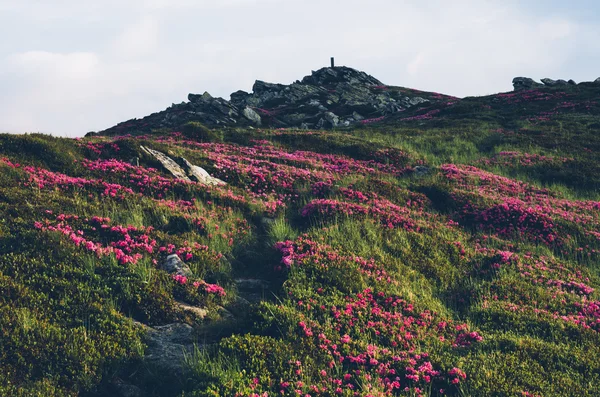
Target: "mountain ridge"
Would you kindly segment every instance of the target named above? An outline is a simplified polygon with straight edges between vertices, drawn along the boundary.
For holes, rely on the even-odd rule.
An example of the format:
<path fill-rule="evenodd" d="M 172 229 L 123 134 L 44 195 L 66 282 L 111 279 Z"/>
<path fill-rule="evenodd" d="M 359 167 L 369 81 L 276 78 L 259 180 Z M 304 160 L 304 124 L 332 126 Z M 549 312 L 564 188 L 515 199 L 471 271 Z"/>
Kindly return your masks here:
<path fill-rule="evenodd" d="M 229 101 L 220 97 L 213 97 L 208 91 L 201 94 L 189 93 L 188 100 L 141 118 L 130 119 L 98 132 L 91 132 L 86 136 L 103 135 L 109 136 L 146 133 L 162 129 L 180 129 L 188 122 L 198 122 L 210 128 L 230 127 L 324 129 L 341 128 L 381 122 L 388 119 L 395 121 L 421 121 L 462 101 L 483 100 L 487 98 L 500 98 L 507 93 L 501 93 L 485 96 L 459 98 L 443 94 L 387 85 L 365 72 L 344 66 L 321 68 L 290 84 L 271 83 L 256 79 L 251 93 L 241 90 L 231 93 Z M 586 90 L 600 87 L 600 77 L 592 82 L 576 83 L 572 80 L 542 78 L 540 83 L 528 77 L 516 77 L 512 80 L 514 92 L 566 90 Z"/>

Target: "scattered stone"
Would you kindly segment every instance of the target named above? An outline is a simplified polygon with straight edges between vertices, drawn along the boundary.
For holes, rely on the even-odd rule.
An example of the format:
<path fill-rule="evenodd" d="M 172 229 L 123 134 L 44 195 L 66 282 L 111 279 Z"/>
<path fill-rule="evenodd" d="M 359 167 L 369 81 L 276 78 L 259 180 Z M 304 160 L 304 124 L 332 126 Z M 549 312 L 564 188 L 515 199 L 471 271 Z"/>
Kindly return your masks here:
<path fill-rule="evenodd" d="M 158 151 L 142 146 L 140 146 L 143 152 L 154 158 L 160 162 L 164 168 L 172 174 L 175 178 L 184 180 L 186 181 L 190 181 L 185 172 L 176 162 L 166 155 Z"/>
<path fill-rule="evenodd" d="M 165 260 L 160 264 L 160 268 L 164 270 L 168 273 L 172 275 L 178 275 L 188 277 L 192 275 L 191 269 L 181 260 L 177 254 L 172 254 L 167 256 Z"/>

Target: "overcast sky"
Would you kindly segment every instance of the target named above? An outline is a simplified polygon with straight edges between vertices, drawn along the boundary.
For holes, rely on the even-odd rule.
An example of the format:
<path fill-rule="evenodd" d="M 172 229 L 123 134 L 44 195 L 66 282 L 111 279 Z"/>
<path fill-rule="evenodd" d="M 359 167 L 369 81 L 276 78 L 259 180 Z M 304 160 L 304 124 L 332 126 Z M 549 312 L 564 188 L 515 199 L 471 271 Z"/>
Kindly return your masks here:
<path fill-rule="evenodd" d="M 440 92 L 457 96 L 483 95 L 512 90 L 511 79 L 518 76 L 562 78 L 588 82 L 600 76 L 600 2 L 593 0 L 364 0 L 0 0 L 0 132 L 42 132 L 65 136 L 80 136 L 89 131 L 105 129 L 121 121 L 149 114 L 185 100 L 189 92 L 206 92 L 229 99 L 229 94 L 239 89 L 250 91 L 254 80 L 290 83 L 329 63 L 329 56 L 335 56 L 336 63 L 365 71 L 387 84 Z"/>

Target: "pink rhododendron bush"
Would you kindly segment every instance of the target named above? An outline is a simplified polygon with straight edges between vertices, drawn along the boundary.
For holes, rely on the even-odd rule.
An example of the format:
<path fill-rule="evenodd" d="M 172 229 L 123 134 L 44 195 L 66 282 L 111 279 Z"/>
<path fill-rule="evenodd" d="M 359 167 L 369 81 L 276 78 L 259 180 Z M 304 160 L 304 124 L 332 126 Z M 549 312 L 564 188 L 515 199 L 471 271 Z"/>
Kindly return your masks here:
<path fill-rule="evenodd" d="M 412 113 L 386 117 L 365 117 L 354 130 L 324 131 L 249 129 L 205 130 L 202 139 L 176 131 L 71 139 L 38 135 L 0 135 L 0 395 L 89 396 L 137 395 L 160 396 L 312 397 L 457 396 L 597 396 L 600 388 L 600 143 L 593 97 L 577 104 L 573 93 L 530 91 L 423 105 Z M 174 177 L 157 158 L 139 146 L 163 153 L 180 166 L 194 164 L 225 183 L 207 184 L 196 178 Z M 475 113 L 487 120 L 504 120 L 514 113 L 512 125 L 460 118 Z M 277 119 L 278 113 L 263 109 L 262 114 Z M 560 132 L 565 128 L 572 132 L 567 140 Z"/>

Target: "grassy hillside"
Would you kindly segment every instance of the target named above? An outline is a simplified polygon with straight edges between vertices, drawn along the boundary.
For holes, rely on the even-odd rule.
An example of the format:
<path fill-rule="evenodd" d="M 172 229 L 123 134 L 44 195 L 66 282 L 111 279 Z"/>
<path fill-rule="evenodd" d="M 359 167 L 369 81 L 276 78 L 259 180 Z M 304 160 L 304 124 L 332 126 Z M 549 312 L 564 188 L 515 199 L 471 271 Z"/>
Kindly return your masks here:
<path fill-rule="evenodd" d="M 192 128 L 141 135 L 65 139 L 36 134 L 0 136 L 0 390 L 2 396 L 124 395 L 125 386 L 149 396 L 597 396 L 600 380 L 600 86 L 585 84 L 563 90 L 549 89 L 458 100 L 425 108 L 415 117 L 396 116 L 349 130 L 320 131 Z M 148 357 L 151 327 L 175 323 L 190 324 L 196 347 L 177 370 L 160 367 Z M 228 183 L 224 186 L 211 186 L 175 179 L 139 148 L 143 145 L 175 157 L 182 156 Z M 190 277 L 172 276 L 159 266 L 171 254 L 176 252 L 192 271 Z M 260 293 L 248 294 L 245 284 L 260 281 Z"/>

